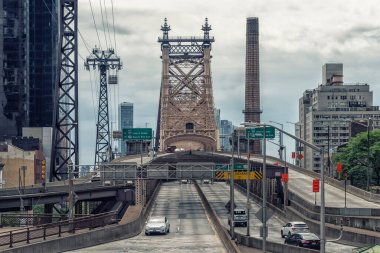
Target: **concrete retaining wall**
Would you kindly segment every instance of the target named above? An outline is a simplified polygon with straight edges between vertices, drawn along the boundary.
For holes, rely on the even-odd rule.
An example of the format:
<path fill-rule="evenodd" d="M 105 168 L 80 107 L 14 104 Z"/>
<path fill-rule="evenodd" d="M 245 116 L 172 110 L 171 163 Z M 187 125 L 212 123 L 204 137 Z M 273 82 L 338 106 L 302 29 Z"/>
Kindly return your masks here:
<path fill-rule="evenodd" d="M 375 209 L 357 208 L 325 208 L 325 221 L 329 223 L 340 225 L 341 221 L 344 226 L 380 232 L 380 216 L 373 216 L 373 213 L 377 213 L 379 210 Z M 290 192 L 289 197 L 291 204 L 293 208 L 307 217 L 314 220 L 320 220 L 320 206 L 315 206 L 304 200 L 296 194 Z"/>
<path fill-rule="evenodd" d="M 345 227 L 342 236 L 340 240 L 350 242 L 354 242 L 362 244 L 380 244 L 380 233 L 373 232 L 369 231 L 371 233 L 365 234 L 359 234 L 358 231 L 355 231 L 355 228 L 349 228 Z M 319 234 L 320 229 L 320 225 L 319 220 L 313 220 L 304 215 L 296 210 L 291 206 L 287 207 L 287 218 L 290 220 L 302 220 L 306 222 L 312 232 Z M 339 238 L 340 234 L 340 225 L 336 225 L 327 223 L 325 223 L 325 234 L 327 238 L 331 238 L 335 239 Z"/>
<path fill-rule="evenodd" d="M 312 253 L 319 252 L 319 250 L 315 250 L 307 249 L 299 247 L 288 245 L 266 241 L 266 248 L 267 252 L 278 253 Z M 247 236 L 236 233 L 236 237 L 238 242 L 243 245 L 249 247 L 258 249 L 262 249 L 262 239 L 251 237 L 247 237 Z"/>
<path fill-rule="evenodd" d="M 368 201 L 379 203 L 380 203 L 380 194 L 374 194 L 348 184 L 347 188 L 347 192 L 364 199 Z M 295 170 L 299 172 L 310 176 L 314 178 L 319 178 L 320 174 L 313 171 L 302 168 L 299 167 L 291 164 L 287 164 L 288 167 Z M 327 183 L 333 186 L 342 190 L 344 190 L 344 184 L 340 181 L 333 178 L 327 177 L 326 178 L 326 183 Z M 282 163 L 282 161 L 276 157 L 268 156 L 272 160 L 274 160 Z"/>

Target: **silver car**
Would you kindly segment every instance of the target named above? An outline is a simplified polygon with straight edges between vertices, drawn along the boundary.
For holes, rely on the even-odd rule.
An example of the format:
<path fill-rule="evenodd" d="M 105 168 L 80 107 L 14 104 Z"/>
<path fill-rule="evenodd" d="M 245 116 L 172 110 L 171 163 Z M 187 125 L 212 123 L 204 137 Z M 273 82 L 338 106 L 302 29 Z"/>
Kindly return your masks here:
<path fill-rule="evenodd" d="M 145 234 L 148 235 L 157 233 L 158 234 L 166 234 L 170 232 L 170 224 L 166 216 L 154 216 L 150 217 L 146 224 L 145 229 Z"/>
<path fill-rule="evenodd" d="M 294 221 L 288 223 L 281 228 L 281 237 L 283 238 L 286 236 L 290 237 L 292 234 L 297 233 L 301 233 L 310 232 L 309 229 L 309 228 L 305 222 L 299 221 Z"/>

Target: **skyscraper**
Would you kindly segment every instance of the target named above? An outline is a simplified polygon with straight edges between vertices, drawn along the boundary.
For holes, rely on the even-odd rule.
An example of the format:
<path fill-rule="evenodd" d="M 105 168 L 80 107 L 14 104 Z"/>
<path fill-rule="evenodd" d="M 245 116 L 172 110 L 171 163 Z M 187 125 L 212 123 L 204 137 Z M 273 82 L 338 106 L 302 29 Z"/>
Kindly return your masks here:
<path fill-rule="evenodd" d="M 0 71 L 0 106 L 0 135 L 22 136 L 22 127 L 52 127 L 53 112 L 54 104 L 54 94 L 56 70 L 58 31 L 58 8 L 56 4 L 57 0 L 35 1 L 11 0 L 4 0 L 0 2 Z"/>
<path fill-rule="evenodd" d="M 29 127 L 52 127 L 53 117 L 55 84 L 56 80 L 58 33 L 58 27 L 57 22 L 59 22 L 57 12 L 58 8 L 56 4 L 57 0 L 43 1 L 29 1 L 29 20 L 28 33 L 29 75 Z"/>
<path fill-rule="evenodd" d="M 119 117 L 119 127 L 120 131 L 125 128 L 133 128 L 133 103 L 125 102 L 124 102 L 119 105 L 118 113 Z M 126 145 L 125 141 L 120 140 L 119 143 L 120 154 L 121 156 L 126 155 Z"/>
<path fill-rule="evenodd" d="M 0 2 L 0 92 L 0 135 L 17 135 L 21 136 L 22 131 L 22 127 L 27 126 L 28 122 L 28 81 L 27 58 L 26 54 L 27 48 L 27 33 L 25 28 L 28 23 L 27 6 L 27 2 L 22 0 L 4 0 Z"/>
<path fill-rule="evenodd" d="M 260 123 L 260 116 L 261 112 L 260 105 L 260 83 L 259 60 L 259 25 L 257 17 L 251 17 L 247 18 L 246 37 L 246 61 L 245 84 L 245 109 L 243 110 L 245 122 L 253 122 Z M 249 149 L 255 153 L 260 153 L 260 141 L 253 141 L 253 147 Z"/>

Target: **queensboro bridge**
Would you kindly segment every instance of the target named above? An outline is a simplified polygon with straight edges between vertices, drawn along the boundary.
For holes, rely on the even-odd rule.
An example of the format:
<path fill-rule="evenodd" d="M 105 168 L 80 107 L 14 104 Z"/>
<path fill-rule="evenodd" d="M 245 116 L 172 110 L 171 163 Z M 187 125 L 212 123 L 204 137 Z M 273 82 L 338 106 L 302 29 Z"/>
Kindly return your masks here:
<path fill-rule="evenodd" d="M 164 25 L 160 28 L 164 35 L 157 40 L 161 45 L 162 57 L 162 75 L 156 137 L 156 148 L 163 150 L 174 146 L 179 149 L 184 150 L 197 150 L 212 151 L 217 149 L 217 132 L 214 114 L 214 105 L 211 72 L 210 68 L 211 50 L 211 44 L 215 38 L 208 36 L 211 29 L 206 17 L 205 24 L 201 27 L 204 33 L 203 37 L 169 37 L 168 34 L 171 29 L 165 17 Z"/>

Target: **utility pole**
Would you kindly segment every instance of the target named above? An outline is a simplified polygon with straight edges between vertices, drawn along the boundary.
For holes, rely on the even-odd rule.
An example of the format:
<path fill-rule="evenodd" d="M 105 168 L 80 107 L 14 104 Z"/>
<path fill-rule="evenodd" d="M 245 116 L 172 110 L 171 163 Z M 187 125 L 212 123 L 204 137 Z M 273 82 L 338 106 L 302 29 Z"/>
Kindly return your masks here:
<path fill-rule="evenodd" d="M 283 134 L 281 131 L 279 134 L 279 156 L 280 160 L 283 160 Z M 273 121 L 270 121 L 268 122 L 274 123 L 280 125 L 282 130 L 283 130 L 283 125 L 284 124 Z"/>
<path fill-rule="evenodd" d="M 98 118 L 97 123 L 95 159 L 95 165 L 105 162 L 109 162 L 111 158 L 110 155 L 111 148 L 110 143 L 109 116 L 108 100 L 107 77 L 107 70 L 112 69 L 121 70 L 122 64 L 119 57 L 115 54 L 113 49 L 106 50 L 102 50 L 95 48 L 90 56 L 86 58 L 85 66 L 88 71 L 91 65 L 95 70 L 97 66 L 100 73 L 100 90 L 99 95 Z M 113 83 L 117 84 L 117 80 L 116 83 L 113 79 Z"/>

